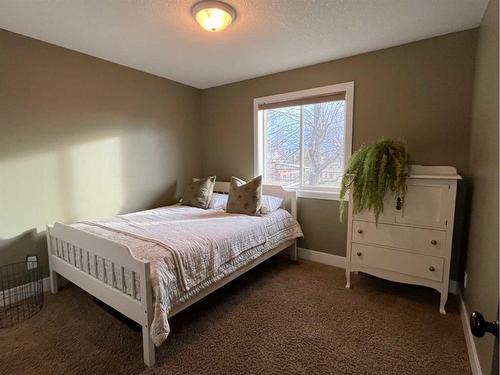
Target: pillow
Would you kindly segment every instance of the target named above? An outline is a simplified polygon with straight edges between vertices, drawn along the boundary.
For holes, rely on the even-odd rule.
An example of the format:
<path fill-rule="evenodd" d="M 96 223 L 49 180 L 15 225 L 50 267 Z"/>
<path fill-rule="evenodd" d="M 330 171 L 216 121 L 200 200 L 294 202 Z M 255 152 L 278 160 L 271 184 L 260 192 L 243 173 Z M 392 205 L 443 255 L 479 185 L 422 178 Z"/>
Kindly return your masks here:
<path fill-rule="evenodd" d="M 214 193 L 213 193 L 211 202 L 209 208 L 214 209 L 221 209 L 225 210 L 227 205 L 228 199 L 228 194 Z"/>
<path fill-rule="evenodd" d="M 229 189 L 229 195 L 226 212 L 231 213 L 239 213 L 253 216 L 259 214 L 261 206 L 262 190 L 262 176 L 259 176 L 245 183 L 244 181 L 234 177 L 231 178 Z"/>
<path fill-rule="evenodd" d="M 260 213 L 265 214 L 275 211 L 281 207 L 283 202 L 283 199 L 278 197 L 266 195 L 263 195 L 262 198 Z"/>
<path fill-rule="evenodd" d="M 262 195 L 260 214 L 267 214 L 277 210 L 282 206 L 283 199 L 278 197 L 267 195 Z M 228 194 L 213 193 L 212 199 L 209 208 L 212 209 L 219 209 L 226 210 L 228 199 L 229 198 Z"/>
<path fill-rule="evenodd" d="M 182 205 L 186 205 L 205 209 L 209 207 L 212 196 L 216 178 L 215 176 L 212 176 L 204 178 L 193 178 L 191 183 L 186 187 L 182 199 Z"/>

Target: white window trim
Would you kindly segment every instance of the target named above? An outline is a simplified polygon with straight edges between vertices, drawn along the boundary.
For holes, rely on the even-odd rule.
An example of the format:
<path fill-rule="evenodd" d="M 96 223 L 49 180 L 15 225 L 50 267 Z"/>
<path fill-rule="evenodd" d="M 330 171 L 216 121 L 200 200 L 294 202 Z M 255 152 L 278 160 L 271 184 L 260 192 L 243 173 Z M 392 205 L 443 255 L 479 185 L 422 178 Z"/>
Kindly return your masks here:
<path fill-rule="evenodd" d="M 264 148 L 262 122 L 259 122 L 258 115 L 258 111 L 259 105 L 267 103 L 275 103 L 292 100 L 302 99 L 307 97 L 327 95 L 345 92 L 346 103 L 345 114 L 345 120 L 346 124 L 345 129 L 345 161 L 347 162 L 351 156 L 352 150 L 353 116 L 354 98 L 354 81 L 331 85 L 309 89 L 262 97 L 254 99 L 253 106 L 254 132 L 254 175 L 260 175 L 263 171 L 263 152 L 260 151 Z M 301 189 L 297 189 L 297 193 L 299 197 L 320 199 L 339 200 L 339 192 Z"/>

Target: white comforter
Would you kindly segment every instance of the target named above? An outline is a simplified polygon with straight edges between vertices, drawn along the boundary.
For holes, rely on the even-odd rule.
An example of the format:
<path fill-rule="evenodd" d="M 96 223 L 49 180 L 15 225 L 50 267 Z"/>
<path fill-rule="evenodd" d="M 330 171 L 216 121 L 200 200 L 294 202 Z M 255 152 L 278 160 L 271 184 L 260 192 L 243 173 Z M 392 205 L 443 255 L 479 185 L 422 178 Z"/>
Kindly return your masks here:
<path fill-rule="evenodd" d="M 191 207 L 175 205 L 116 217 L 111 219 L 82 222 L 74 225 L 79 228 L 128 246 L 136 258 L 150 261 L 155 310 L 151 333 L 153 342 L 158 346 L 166 339 L 170 330 L 167 319 L 169 311 L 175 306 L 187 300 L 195 294 L 284 242 L 302 236 L 300 225 L 289 213 L 281 209 L 261 217 L 254 217 L 236 214 L 228 214 L 221 210 L 204 210 Z"/>

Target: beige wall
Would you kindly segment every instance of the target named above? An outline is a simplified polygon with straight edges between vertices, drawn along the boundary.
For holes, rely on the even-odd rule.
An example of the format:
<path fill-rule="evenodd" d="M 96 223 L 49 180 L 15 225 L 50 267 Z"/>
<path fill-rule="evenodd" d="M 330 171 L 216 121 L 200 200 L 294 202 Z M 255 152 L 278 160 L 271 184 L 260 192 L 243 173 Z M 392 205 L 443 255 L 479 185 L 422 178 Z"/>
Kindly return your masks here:
<path fill-rule="evenodd" d="M 199 172 L 199 159 L 200 90 L 79 53 L 5 31 L 0 32 L 0 264 L 23 260 L 27 253 L 37 253 L 46 261 L 44 233 L 45 225 L 56 221 L 71 222 L 85 218 L 93 218 L 138 210 L 171 202 L 181 189 L 184 181 Z"/>
<path fill-rule="evenodd" d="M 498 215 L 499 162 L 498 157 L 499 148 L 498 137 L 498 107 L 499 103 L 498 88 L 499 70 L 498 49 L 499 39 L 498 0 L 491 0 L 483 18 L 479 31 L 473 103 L 473 114 L 470 139 L 470 172 L 473 184 L 469 240 L 466 269 L 468 274 L 467 287 L 464 292 L 465 300 L 469 311 L 481 311 L 488 320 L 495 320 L 498 312 L 498 230 L 499 226 Z M 484 374 L 490 374 L 492 359 L 495 354 L 493 336 L 488 335 L 480 339 L 475 339 L 482 368 Z"/>
<path fill-rule="evenodd" d="M 343 59 L 204 90 L 202 94 L 203 154 L 203 174 L 217 174 L 218 178 L 228 178 L 232 175 L 248 178 L 253 175 L 253 98 L 355 80 L 354 126 L 353 149 L 382 137 L 401 137 L 406 139 L 414 163 L 456 166 L 462 174 L 467 175 L 469 171 L 469 132 L 477 30 L 469 30 Z M 299 218 L 304 227 L 305 238 L 299 246 L 338 255 L 345 255 L 346 237 L 346 224 L 338 221 L 338 202 L 308 199 L 301 199 L 299 205 Z"/>
<path fill-rule="evenodd" d="M 9 52 L 0 54 L 0 125 L 4 136 L 0 140 L 0 263 L 22 258 L 32 252 L 45 256 L 43 237 L 44 225 L 58 220 L 66 222 L 136 210 L 170 202 L 181 191 L 183 182 L 192 175 L 215 173 L 221 181 L 235 175 L 247 178 L 253 174 L 253 98 L 347 81 L 355 81 L 354 130 L 354 148 L 383 136 L 406 138 L 414 162 L 426 164 L 451 164 L 467 176 L 469 165 L 469 128 L 477 30 L 471 30 L 201 91 L 190 87 L 5 31 L 0 31 L 0 50 Z M 310 199 L 299 199 L 299 216 L 306 236 L 300 246 L 338 255 L 345 255 L 346 225 L 338 221 L 338 202 Z"/>

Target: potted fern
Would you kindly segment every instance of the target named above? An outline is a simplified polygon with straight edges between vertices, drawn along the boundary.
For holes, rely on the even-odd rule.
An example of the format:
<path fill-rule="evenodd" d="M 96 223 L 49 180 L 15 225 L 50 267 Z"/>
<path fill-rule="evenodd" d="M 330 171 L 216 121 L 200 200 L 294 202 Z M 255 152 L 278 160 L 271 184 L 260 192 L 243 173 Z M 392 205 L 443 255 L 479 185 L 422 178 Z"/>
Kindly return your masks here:
<path fill-rule="evenodd" d="M 383 139 L 371 145 L 362 147 L 354 153 L 349 161 L 348 166 L 341 182 L 340 199 L 340 220 L 342 220 L 344 208 L 344 201 L 346 193 L 352 189 L 352 198 L 353 215 L 365 210 L 373 211 L 377 224 L 379 216 L 383 213 L 384 207 L 384 197 L 389 190 L 397 198 L 401 198 L 401 202 L 404 202 L 404 197 L 407 189 L 406 184 L 406 180 L 408 173 L 408 155 L 405 142 L 396 140 L 388 140 Z"/>

